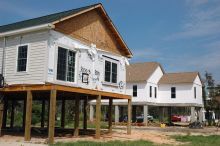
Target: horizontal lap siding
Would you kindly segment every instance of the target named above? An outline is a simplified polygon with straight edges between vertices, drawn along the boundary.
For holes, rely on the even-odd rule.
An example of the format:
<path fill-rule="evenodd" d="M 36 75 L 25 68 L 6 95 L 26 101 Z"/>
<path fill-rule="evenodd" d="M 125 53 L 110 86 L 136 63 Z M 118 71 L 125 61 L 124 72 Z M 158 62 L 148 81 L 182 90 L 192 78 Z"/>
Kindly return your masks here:
<path fill-rule="evenodd" d="M 0 39 L 0 72 L 1 74 L 2 66 L 2 62 L 3 48 L 3 39 Z"/>
<path fill-rule="evenodd" d="M 47 64 L 46 58 L 47 60 L 47 40 L 48 36 L 46 32 L 41 32 L 39 33 L 34 33 L 30 34 L 20 37 L 20 36 L 12 38 L 8 38 L 7 42 L 6 53 L 6 62 L 5 73 L 6 83 L 9 84 L 36 84 L 40 83 L 45 82 L 46 62 Z M 16 66 L 17 64 L 17 45 L 21 45 L 23 44 L 28 44 L 28 55 L 27 72 L 16 72 L 17 68 Z"/>

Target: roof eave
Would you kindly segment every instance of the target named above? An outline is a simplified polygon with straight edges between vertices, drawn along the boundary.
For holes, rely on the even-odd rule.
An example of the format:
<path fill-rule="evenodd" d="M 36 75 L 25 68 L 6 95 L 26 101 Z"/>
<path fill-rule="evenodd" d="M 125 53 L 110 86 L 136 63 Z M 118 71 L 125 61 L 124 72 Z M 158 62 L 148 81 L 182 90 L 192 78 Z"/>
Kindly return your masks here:
<path fill-rule="evenodd" d="M 25 28 L 14 30 L 1 33 L 0 34 L 0 38 L 2 37 L 6 37 L 18 34 L 32 32 L 32 31 L 36 31 L 46 29 L 52 29 L 56 27 L 52 24 L 50 23 L 46 23 L 48 24 L 39 25 Z"/>

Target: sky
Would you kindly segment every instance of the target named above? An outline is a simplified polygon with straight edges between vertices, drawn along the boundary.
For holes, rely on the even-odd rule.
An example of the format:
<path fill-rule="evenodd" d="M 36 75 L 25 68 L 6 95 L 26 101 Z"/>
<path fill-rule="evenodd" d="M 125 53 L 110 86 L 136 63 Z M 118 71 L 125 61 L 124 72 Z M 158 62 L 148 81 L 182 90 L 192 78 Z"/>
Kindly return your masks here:
<path fill-rule="evenodd" d="M 184 72 L 199 71 L 202 77 L 206 71 L 212 73 L 216 83 L 220 83 L 220 0 L 139 0 L 70 0 L 4 0 L 0 0 L 0 25 L 2 25 L 49 14 L 85 6 L 96 3 L 102 3 L 108 14 L 117 28 L 130 49 L 133 53 L 133 57 L 130 62 L 144 62 L 155 61 L 161 63 L 166 72 Z"/>

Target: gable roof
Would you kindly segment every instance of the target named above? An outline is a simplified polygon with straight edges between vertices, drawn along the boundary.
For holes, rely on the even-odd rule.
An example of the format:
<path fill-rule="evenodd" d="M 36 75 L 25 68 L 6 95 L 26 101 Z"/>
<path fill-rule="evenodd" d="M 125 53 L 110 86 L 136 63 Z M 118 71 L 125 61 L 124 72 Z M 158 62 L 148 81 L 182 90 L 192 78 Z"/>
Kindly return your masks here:
<path fill-rule="evenodd" d="M 132 53 L 124 41 L 120 34 L 111 20 L 107 14 L 104 8 L 101 3 L 99 3 L 97 4 L 91 5 L 79 8 L 61 12 L 48 15 L 40 17 L 22 21 L 14 23 L 1 26 L 0 27 L 0 34 L 5 32 L 17 30 L 32 27 L 47 24 L 55 24 L 65 20 L 71 18 L 89 11 L 94 9 L 98 9 L 102 16 L 106 18 L 106 24 L 107 22 L 109 27 L 110 27 L 113 34 L 116 38 L 116 40 L 120 43 L 121 47 L 126 53 L 127 57 L 130 58 L 132 57 Z"/>
<path fill-rule="evenodd" d="M 44 24 L 52 23 L 56 21 L 71 15 L 75 14 L 79 12 L 93 7 L 97 5 L 97 4 L 93 5 L 92 5 L 75 9 L 70 10 L 61 12 L 48 15 L 31 19 L 18 22 L 1 26 L 0 27 L 0 33 L 1 33 L 14 30 L 25 28 L 29 27 L 36 26 Z"/>
<path fill-rule="evenodd" d="M 160 67 L 164 73 L 163 69 L 159 63 L 155 62 L 144 62 L 143 63 L 139 63 L 129 64 L 131 65 L 127 66 L 126 71 L 126 81 L 129 82 L 134 82 L 147 81 L 157 68 Z"/>
<path fill-rule="evenodd" d="M 168 73 L 164 74 L 158 83 L 159 84 L 174 84 L 189 83 L 193 83 L 195 80 L 198 75 L 199 77 L 199 73 L 197 72 L 181 72 L 179 73 Z"/>

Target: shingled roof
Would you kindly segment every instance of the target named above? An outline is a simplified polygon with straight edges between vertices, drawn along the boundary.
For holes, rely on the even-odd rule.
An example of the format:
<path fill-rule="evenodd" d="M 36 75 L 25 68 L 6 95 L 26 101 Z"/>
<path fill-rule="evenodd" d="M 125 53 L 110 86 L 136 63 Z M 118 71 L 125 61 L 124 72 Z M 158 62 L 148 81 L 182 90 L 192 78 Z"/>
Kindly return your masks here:
<path fill-rule="evenodd" d="M 79 8 L 66 11 L 61 12 L 48 15 L 36 18 L 31 19 L 18 22 L 6 25 L 0 26 L 0 33 L 1 33 L 14 30 L 30 27 L 35 26 L 51 23 L 59 20 L 66 17 L 80 12 L 93 7 L 100 4 L 96 4 L 92 5 Z"/>
<path fill-rule="evenodd" d="M 194 82 L 196 78 L 199 74 L 198 72 L 183 72 L 179 73 L 167 73 L 163 75 L 159 82 L 159 84 L 173 84 L 188 83 L 192 83 Z"/>
<path fill-rule="evenodd" d="M 139 63 L 129 64 L 131 65 L 127 66 L 126 71 L 126 81 L 129 82 L 134 82 L 147 81 L 157 68 L 157 67 L 161 67 L 162 71 L 163 70 L 159 63 L 155 62 L 145 62 L 143 63 Z"/>

